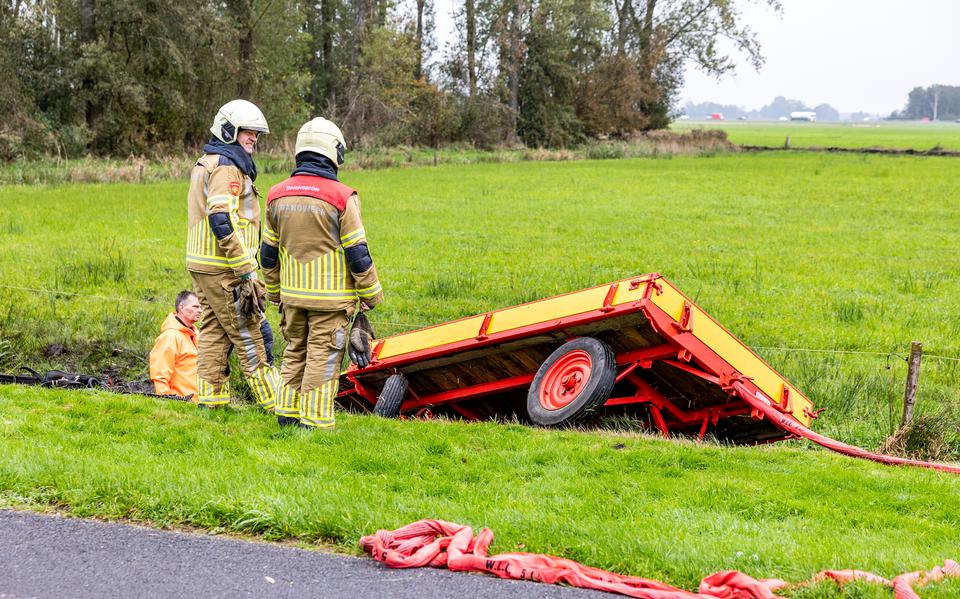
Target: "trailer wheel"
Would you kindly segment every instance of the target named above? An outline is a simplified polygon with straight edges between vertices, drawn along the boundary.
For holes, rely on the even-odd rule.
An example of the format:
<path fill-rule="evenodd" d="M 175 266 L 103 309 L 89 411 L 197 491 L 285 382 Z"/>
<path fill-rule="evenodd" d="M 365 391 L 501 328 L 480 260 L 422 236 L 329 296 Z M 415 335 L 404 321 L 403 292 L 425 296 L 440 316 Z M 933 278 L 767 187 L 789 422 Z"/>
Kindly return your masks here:
<path fill-rule="evenodd" d="M 392 418 L 398 416 L 400 412 L 400 407 L 408 388 L 408 380 L 401 374 L 397 373 L 388 377 L 373 409 L 373 413 L 380 416 Z"/>
<path fill-rule="evenodd" d="M 607 401 L 614 387 L 616 376 L 615 354 L 605 342 L 589 337 L 583 337 L 569 341 L 556 350 L 546 359 L 537 372 L 528 393 L 527 408 L 529 416 L 536 425 L 553 426 L 574 424 L 591 416 Z"/>

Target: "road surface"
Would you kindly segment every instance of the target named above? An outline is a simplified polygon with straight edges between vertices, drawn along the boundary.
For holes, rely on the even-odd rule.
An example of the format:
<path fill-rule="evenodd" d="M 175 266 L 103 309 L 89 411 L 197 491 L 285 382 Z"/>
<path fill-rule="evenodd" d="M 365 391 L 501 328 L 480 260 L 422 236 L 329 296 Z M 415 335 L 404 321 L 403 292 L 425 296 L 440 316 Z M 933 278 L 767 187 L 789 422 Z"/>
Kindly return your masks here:
<path fill-rule="evenodd" d="M 484 575 L 451 572 L 429 568 L 402 570 L 390 569 L 370 559 L 352 557 L 271 544 L 193 533 L 165 531 L 136 526 L 0 509 L 0 599 L 224 597 L 359 599 L 440 599 L 527 598 L 610 599 L 613 594 L 527 582 L 503 580 Z"/>

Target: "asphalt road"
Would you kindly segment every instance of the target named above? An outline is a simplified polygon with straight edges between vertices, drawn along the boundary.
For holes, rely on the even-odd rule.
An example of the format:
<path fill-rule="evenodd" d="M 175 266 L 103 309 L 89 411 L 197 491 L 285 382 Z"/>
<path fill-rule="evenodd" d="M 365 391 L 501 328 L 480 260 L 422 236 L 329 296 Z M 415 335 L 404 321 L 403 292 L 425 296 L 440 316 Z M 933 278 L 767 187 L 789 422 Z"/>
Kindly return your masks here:
<path fill-rule="evenodd" d="M 83 520 L 52 515 L 0 510 L 0 599 L 59 598 L 239 597 L 352 599 L 519 598 L 609 599 L 614 596 L 606 593 L 427 568 L 404 570 L 389 569 L 371 560 L 282 546 L 193 533 L 164 531 L 123 524 Z"/>

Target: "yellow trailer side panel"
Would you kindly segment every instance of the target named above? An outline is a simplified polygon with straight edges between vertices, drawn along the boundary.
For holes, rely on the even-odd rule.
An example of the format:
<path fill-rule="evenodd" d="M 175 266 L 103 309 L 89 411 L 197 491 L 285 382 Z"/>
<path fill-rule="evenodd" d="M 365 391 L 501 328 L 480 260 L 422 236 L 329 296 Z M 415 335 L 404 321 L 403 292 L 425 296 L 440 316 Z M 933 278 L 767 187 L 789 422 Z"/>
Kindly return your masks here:
<path fill-rule="evenodd" d="M 477 336 L 484 319 L 484 315 L 477 316 L 447 323 L 433 327 L 399 335 L 385 339 L 378 358 L 387 358 L 437 346 L 465 340 Z"/>
<path fill-rule="evenodd" d="M 626 303 L 638 301 L 642 299 L 648 285 L 648 280 L 644 277 L 638 278 L 643 281 L 637 285 L 635 289 L 630 289 L 631 283 L 638 281 L 637 276 L 633 278 L 624 280 L 618 282 L 618 287 L 613 300 L 612 305 L 618 305 Z"/>
<path fill-rule="evenodd" d="M 494 312 L 489 329 L 489 333 L 497 333 L 530 325 L 546 322 L 597 309 L 602 306 L 609 287 L 604 286 L 556 297 Z"/>
<path fill-rule="evenodd" d="M 811 418 L 804 413 L 804 407 L 812 408 L 812 403 L 798 390 L 784 379 L 736 338 L 685 297 L 674 287 L 664 279 L 660 279 L 663 293 L 654 293 L 650 300 L 676 321 L 680 322 L 685 301 L 690 305 L 691 315 L 688 327 L 692 329 L 692 334 L 742 374 L 752 378 L 753 383 L 775 402 L 780 400 L 783 385 L 788 386 L 793 403 L 793 416 L 800 422 L 808 426 Z"/>
<path fill-rule="evenodd" d="M 486 332 L 492 334 L 593 311 L 602 307 L 611 285 L 603 285 L 514 307 L 494 311 Z M 476 316 L 394 336 L 386 339 L 378 357 L 383 359 L 473 338 L 479 334 L 485 315 Z M 645 277 L 635 277 L 617 282 L 618 286 L 611 305 L 618 305 L 640 300 L 646 287 Z M 631 281 L 644 280 L 633 290 L 629 289 Z"/>

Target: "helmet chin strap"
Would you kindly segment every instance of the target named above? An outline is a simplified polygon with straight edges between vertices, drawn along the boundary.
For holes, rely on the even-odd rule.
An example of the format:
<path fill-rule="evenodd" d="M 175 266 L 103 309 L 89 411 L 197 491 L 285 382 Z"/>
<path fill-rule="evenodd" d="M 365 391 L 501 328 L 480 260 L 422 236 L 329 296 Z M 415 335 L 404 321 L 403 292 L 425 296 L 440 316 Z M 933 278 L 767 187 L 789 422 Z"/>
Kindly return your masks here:
<path fill-rule="evenodd" d="M 221 125 L 221 138 L 223 142 L 229 144 L 233 143 L 237 140 L 238 132 L 232 123 L 226 122 Z"/>

